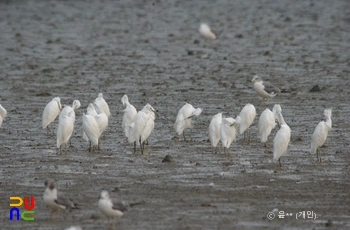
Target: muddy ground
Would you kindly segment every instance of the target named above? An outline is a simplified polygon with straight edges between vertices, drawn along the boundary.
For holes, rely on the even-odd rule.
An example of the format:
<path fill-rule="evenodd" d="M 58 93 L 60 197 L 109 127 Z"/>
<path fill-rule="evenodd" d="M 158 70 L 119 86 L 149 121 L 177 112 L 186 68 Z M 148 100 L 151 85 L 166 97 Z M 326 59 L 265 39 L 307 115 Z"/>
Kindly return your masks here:
<path fill-rule="evenodd" d="M 350 228 L 349 161 L 350 75 L 349 56 L 350 1 L 267 1 L 116 1 L 0 1 L 0 102 L 9 112 L 0 130 L 1 229 L 61 229 L 73 225 L 80 225 L 85 229 L 106 229 L 107 219 L 97 210 L 97 199 L 101 190 L 106 189 L 112 194 L 117 193 L 129 203 L 141 203 L 132 207 L 117 223 L 116 229 L 280 229 L 323 229 L 330 225 L 339 229 Z M 247 102 L 256 105 L 258 116 L 267 107 L 272 108 L 274 103 L 280 103 L 286 121 L 293 131 L 287 154 L 281 158 L 285 169 L 280 170 L 277 163 L 272 162 L 272 149 L 263 147 L 257 137 L 257 117 L 251 128 L 251 144 L 244 144 L 242 134 L 231 147 L 232 158 L 211 153 L 207 132 L 211 117 L 220 111 L 234 118 Z M 129 95 L 130 102 L 140 109 L 148 102 L 159 111 L 154 132 L 150 137 L 146 155 L 132 154 L 132 145 L 125 142 L 121 127 L 122 109 L 120 98 L 125 94 Z M 63 104 L 71 104 L 74 99 L 79 99 L 83 106 L 78 110 L 72 142 L 66 155 L 57 155 L 56 136 L 47 136 L 46 131 L 41 129 L 41 115 L 46 104 L 55 96 L 59 96 Z M 113 112 L 99 152 L 87 152 L 87 143 L 82 138 L 82 115 L 99 92 L 103 93 Z M 58 189 L 66 193 L 80 205 L 81 209 L 65 213 L 61 220 L 50 221 L 50 213 L 42 199 L 45 178 L 56 179 Z M 333 107 L 333 128 L 322 151 L 325 162 L 316 164 L 316 156 L 309 154 L 310 138 L 326 107 Z M 193 142 L 185 142 L 174 133 L 173 126 L 177 112 L 186 101 L 204 109 L 202 115 L 195 119 L 191 131 Z M 35 196 L 35 221 L 9 221 L 9 199 L 10 195 Z M 249 81 L 255 73 L 282 89 L 282 93 L 269 102 L 268 107 L 261 104 Z M 218 35 L 218 40 L 211 43 L 200 37 L 198 29 L 200 21 L 208 22 Z M 296 212 L 313 211 L 318 219 L 296 219 Z M 173 157 L 173 163 L 161 163 L 167 153 Z M 278 211 L 293 214 L 283 219 L 277 217 Z M 276 218 L 269 221 L 266 213 L 274 211 Z M 309 92 L 314 85 L 320 86 L 320 92 Z M 271 145 L 276 129 L 268 139 Z"/>

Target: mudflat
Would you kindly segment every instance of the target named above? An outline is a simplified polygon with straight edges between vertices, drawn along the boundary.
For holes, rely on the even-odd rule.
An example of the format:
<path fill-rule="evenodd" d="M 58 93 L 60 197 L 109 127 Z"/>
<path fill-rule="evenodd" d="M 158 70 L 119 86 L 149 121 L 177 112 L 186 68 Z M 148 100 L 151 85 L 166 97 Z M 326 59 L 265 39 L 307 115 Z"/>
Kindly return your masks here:
<path fill-rule="evenodd" d="M 103 1 L 77 1 L 0 1 L 0 104 L 9 111 L 0 129 L 1 229 L 63 229 L 72 225 L 80 225 L 84 229 L 107 229 L 107 218 L 97 209 L 97 201 L 102 189 L 118 194 L 122 199 L 134 205 L 117 222 L 115 229 L 321 229 L 333 226 L 338 229 L 350 228 L 349 163 L 350 74 L 349 59 L 350 1 L 267 1 Z M 211 118 L 221 111 L 225 117 L 236 117 L 247 102 L 255 105 L 258 115 L 250 129 L 251 142 L 247 145 L 240 134 L 230 148 L 231 157 L 212 153 L 208 137 L 208 128 Z M 144 155 L 132 153 L 133 144 L 127 143 L 121 125 L 123 109 L 120 99 L 126 93 L 131 103 L 139 110 L 148 102 L 159 112 Z M 69 146 L 62 155 L 58 154 L 55 135 L 49 136 L 41 127 L 41 117 L 45 105 L 55 96 L 60 97 L 62 104 L 70 105 L 77 98 L 83 106 L 76 111 L 75 129 Z M 266 107 L 271 109 L 275 103 L 279 103 L 286 122 L 292 131 L 288 152 L 281 158 L 283 169 L 272 158 L 272 148 L 266 148 L 257 137 L 258 117 Z M 112 112 L 107 130 L 103 134 L 100 151 L 88 152 L 88 144 L 82 137 L 82 116 L 88 105 L 102 92 Z M 48 177 L 54 179 L 59 190 L 65 193 L 80 206 L 79 210 L 65 211 L 59 220 L 50 220 L 50 211 L 43 202 L 44 182 Z M 327 107 L 333 107 L 333 127 L 321 152 L 324 162 L 316 163 L 316 156 L 310 154 L 311 135 Z M 9 196 L 35 196 L 35 221 L 9 221 Z M 176 135 L 173 126 L 178 111 L 186 102 L 203 109 L 202 115 L 193 119 L 193 127 L 186 133 L 191 135 L 193 141 L 186 141 Z M 250 81 L 255 74 L 282 89 L 282 93 L 263 106 Z M 200 22 L 208 23 L 219 39 L 206 42 L 198 32 Z M 313 218 L 297 216 L 304 211 L 313 211 Z M 173 162 L 161 162 L 167 154 L 172 156 Z M 276 128 L 267 140 L 270 146 L 276 133 Z M 282 218 L 277 215 L 282 211 L 289 215 Z"/>

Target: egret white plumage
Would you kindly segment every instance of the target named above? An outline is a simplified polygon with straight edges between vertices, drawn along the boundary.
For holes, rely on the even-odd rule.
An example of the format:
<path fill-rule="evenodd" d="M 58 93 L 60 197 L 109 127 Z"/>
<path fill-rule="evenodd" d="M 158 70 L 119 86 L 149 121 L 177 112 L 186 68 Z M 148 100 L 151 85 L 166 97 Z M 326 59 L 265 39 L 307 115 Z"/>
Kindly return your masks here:
<path fill-rule="evenodd" d="M 5 118 L 7 114 L 7 112 L 5 108 L 0 104 L 0 128 L 2 124 L 4 119 L 5 119 Z"/>
<path fill-rule="evenodd" d="M 220 150 L 220 145 L 218 145 L 218 143 L 220 140 L 220 128 L 222 121 L 222 113 L 219 113 L 214 116 L 213 117 L 210 123 L 209 128 L 209 139 L 211 143 L 212 147 L 212 153 L 214 154 L 216 146 L 218 146 L 219 153 L 221 153 Z"/>
<path fill-rule="evenodd" d="M 216 39 L 216 35 L 212 32 L 210 27 L 206 24 L 205 23 L 201 23 L 199 29 L 200 34 L 205 38 L 209 40 L 214 40 Z"/>
<path fill-rule="evenodd" d="M 82 117 L 83 123 L 83 129 L 89 141 L 89 151 L 91 151 L 91 145 L 96 146 L 98 146 L 99 142 L 100 133 L 99 128 L 99 126 L 94 116 L 90 115 L 86 114 L 88 115 L 83 114 L 83 119 Z"/>
<path fill-rule="evenodd" d="M 110 223 L 110 219 L 114 220 L 113 221 L 112 225 L 114 226 L 117 218 L 123 216 L 124 212 L 127 210 L 128 206 L 127 204 L 119 199 L 116 199 L 112 200 L 109 196 L 108 192 L 104 190 L 103 190 L 100 195 L 98 203 L 98 207 L 101 212 L 108 218 L 108 224 Z"/>
<path fill-rule="evenodd" d="M 147 104 L 142 110 L 137 113 L 133 119 L 131 124 L 129 126 L 129 132 L 128 141 L 131 143 L 135 142 L 134 143 L 134 152 L 136 152 L 136 141 L 139 141 L 140 145 L 141 152 L 143 155 L 144 147 L 144 141 L 147 139 L 154 128 L 155 112 L 154 108 L 149 104 Z"/>
<path fill-rule="evenodd" d="M 43 112 L 42 119 L 42 125 L 43 129 L 44 129 L 49 126 L 50 123 L 54 121 L 62 109 L 61 103 L 59 97 L 55 97 L 47 104 Z"/>
<path fill-rule="evenodd" d="M 109 118 L 110 114 L 110 110 L 108 105 L 103 97 L 103 94 L 101 93 L 99 93 L 97 98 L 95 99 L 94 104 L 94 105 L 96 109 L 97 113 L 102 113 L 102 112 L 106 114 Z"/>
<path fill-rule="evenodd" d="M 59 152 L 61 155 L 61 147 L 63 144 L 67 144 L 73 132 L 74 128 L 74 124 L 75 120 L 73 117 L 75 117 L 75 115 L 74 111 L 70 111 L 69 113 L 60 119 L 59 120 L 58 128 L 57 133 L 57 148 L 59 148 Z"/>
<path fill-rule="evenodd" d="M 281 113 L 277 113 L 276 117 L 280 126 L 280 128 L 277 133 L 274 139 L 273 158 L 274 161 L 279 161 L 280 168 L 282 168 L 280 157 L 287 151 L 288 145 L 290 141 L 291 134 L 291 130 L 289 126 L 285 123 L 284 119 Z"/>
<path fill-rule="evenodd" d="M 256 116 L 256 110 L 253 104 L 247 104 L 241 111 L 239 115 L 240 119 L 240 128 L 239 126 L 240 133 L 241 135 L 244 131 L 244 140 L 248 139 L 247 140 L 248 144 L 250 142 L 249 129 L 249 128 L 253 122 Z"/>
<path fill-rule="evenodd" d="M 279 104 L 275 104 L 272 111 L 270 109 L 266 108 L 262 113 L 260 116 L 258 126 L 258 134 L 260 139 L 263 144 L 264 142 L 265 147 L 268 147 L 268 145 L 266 144 L 268 136 L 269 136 L 273 128 L 274 129 L 276 125 L 276 114 L 282 112 L 281 106 Z"/>
<path fill-rule="evenodd" d="M 331 118 L 332 114 L 332 109 L 330 108 L 324 110 L 324 114 L 325 120 L 318 123 L 312 135 L 311 146 L 311 154 L 317 154 L 317 161 L 322 162 L 320 154 L 320 148 L 325 142 L 327 138 L 328 134 L 328 133 L 332 128 L 332 122 Z"/>
<path fill-rule="evenodd" d="M 94 117 L 98 125 L 99 131 L 99 136 L 98 147 L 98 151 L 100 148 L 100 144 L 101 140 L 100 138 L 102 134 L 108 126 L 108 116 L 104 113 L 100 113 L 94 116 Z"/>
<path fill-rule="evenodd" d="M 93 117 L 97 115 L 96 109 L 95 108 L 93 104 L 91 102 L 87 108 L 87 113 L 85 114 L 90 115 L 94 116 Z M 90 141 L 85 132 L 83 130 L 83 139 L 87 141 Z"/>
<path fill-rule="evenodd" d="M 124 131 L 126 139 L 127 137 L 128 139 L 129 131 L 129 125 L 131 124 L 132 120 L 137 113 L 137 111 L 135 107 L 131 104 L 129 102 L 127 95 L 124 95 L 121 100 L 125 109 L 122 111 L 124 112 L 122 124 L 122 128 Z"/>
<path fill-rule="evenodd" d="M 222 145 L 224 149 L 224 155 L 229 154 L 229 150 L 230 146 L 233 141 L 236 141 L 236 136 L 237 128 L 239 127 L 241 120 L 239 116 L 237 116 L 236 119 L 230 118 L 232 117 L 227 118 L 223 118 L 222 121 L 220 128 L 220 137 Z"/>
<path fill-rule="evenodd" d="M 59 120 L 60 120 L 65 116 L 66 116 L 71 112 L 73 112 L 70 117 L 73 117 L 71 118 L 75 119 L 75 110 L 81 107 L 81 104 L 79 100 L 74 100 L 72 106 L 67 106 L 69 105 L 64 106 L 64 107 L 59 115 Z"/>
<path fill-rule="evenodd" d="M 262 97 L 263 99 L 262 104 L 266 99 L 266 103 L 267 103 L 269 98 L 275 97 L 277 94 L 281 92 L 278 88 L 268 83 L 264 82 L 260 76 L 255 75 L 251 81 L 254 83 L 254 88 L 258 96 Z"/>
<path fill-rule="evenodd" d="M 184 130 L 191 127 L 191 121 L 194 116 L 198 116 L 202 113 L 203 109 L 201 108 L 196 108 L 196 109 L 190 104 L 186 103 L 179 111 L 177 115 L 174 127 L 178 135 L 183 135 L 185 142 L 186 140 Z"/>
<path fill-rule="evenodd" d="M 53 180 L 46 180 L 45 183 L 46 188 L 43 195 L 43 199 L 45 203 L 51 210 L 51 219 L 53 219 L 53 215 L 56 210 L 58 213 L 58 217 L 60 220 L 60 212 L 61 210 L 70 209 L 77 209 L 77 206 L 68 198 L 62 193 L 57 191 Z"/>

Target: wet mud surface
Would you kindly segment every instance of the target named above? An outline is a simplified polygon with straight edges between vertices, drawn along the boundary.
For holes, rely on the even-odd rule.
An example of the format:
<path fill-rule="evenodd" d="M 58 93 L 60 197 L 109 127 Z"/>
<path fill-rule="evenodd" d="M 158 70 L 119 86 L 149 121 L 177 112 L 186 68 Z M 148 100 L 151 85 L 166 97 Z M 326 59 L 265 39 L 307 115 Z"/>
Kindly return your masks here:
<path fill-rule="evenodd" d="M 80 225 L 85 229 L 106 229 L 107 219 L 97 210 L 97 199 L 102 189 L 117 194 L 130 203 L 141 203 L 132 207 L 117 223 L 116 229 L 279 229 L 324 229 L 330 219 L 334 228 L 345 229 L 350 227 L 349 132 L 350 96 L 349 55 L 350 3 L 346 1 L 217 1 L 100 1 L 4 1 L 0 2 L 0 102 L 9 112 L 0 130 L 0 163 L 1 229 L 61 229 L 73 225 Z M 281 88 L 283 92 L 268 103 L 271 110 L 274 103 L 281 103 L 285 120 L 292 130 L 291 142 L 286 155 L 281 158 L 284 168 L 280 170 L 277 163 L 272 162 L 272 148 L 264 148 L 257 138 L 257 117 L 250 130 L 252 143 L 244 144 L 242 134 L 231 146 L 231 157 L 217 154 L 212 155 L 207 133 L 210 120 L 217 112 L 225 112 L 225 116 L 235 117 L 247 102 L 255 104 L 258 115 L 265 109 L 249 81 L 256 73 L 266 80 Z M 121 127 L 122 113 L 121 96 L 128 94 L 131 103 L 139 110 L 148 102 L 159 112 L 145 155 L 131 153 L 133 145 L 126 143 Z M 62 104 L 71 104 L 75 98 L 83 105 L 77 112 L 72 144 L 64 155 L 57 155 L 56 136 L 46 136 L 46 131 L 41 129 L 41 115 L 46 104 L 55 96 L 60 96 Z M 103 92 L 112 112 L 99 152 L 87 152 L 88 145 L 82 138 L 82 114 L 99 92 Z M 42 200 L 45 178 L 55 178 L 57 187 L 80 205 L 81 209 L 65 213 L 60 220 L 50 221 L 50 213 Z M 310 155 L 310 138 L 326 107 L 333 107 L 333 128 L 321 152 L 325 162 L 316 164 L 316 156 Z M 173 127 L 177 112 L 186 101 L 204 109 L 202 114 L 193 120 L 192 142 L 186 142 L 176 136 Z M 35 221 L 9 221 L 9 199 L 10 195 L 35 196 Z M 198 27 L 201 21 L 208 22 L 220 38 L 211 43 L 200 37 Z M 267 213 L 272 211 L 293 213 L 293 217 L 267 219 Z M 295 214 L 302 211 L 315 211 L 317 219 L 296 219 Z M 173 162 L 161 163 L 165 155 L 171 155 Z M 320 92 L 309 92 L 314 85 L 319 85 Z M 268 137 L 270 146 L 277 130 Z"/>

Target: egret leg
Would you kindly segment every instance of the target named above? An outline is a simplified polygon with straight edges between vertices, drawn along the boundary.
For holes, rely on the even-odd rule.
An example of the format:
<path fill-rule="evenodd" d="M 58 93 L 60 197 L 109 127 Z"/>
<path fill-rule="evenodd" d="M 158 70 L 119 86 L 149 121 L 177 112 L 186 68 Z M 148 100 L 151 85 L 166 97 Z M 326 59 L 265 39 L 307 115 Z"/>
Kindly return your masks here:
<path fill-rule="evenodd" d="M 212 148 L 212 154 L 216 153 L 215 152 L 214 150 L 216 149 L 213 147 Z"/>
<path fill-rule="evenodd" d="M 186 141 L 185 134 L 183 130 L 183 135 L 184 141 Z"/>
<path fill-rule="evenodd" d="M 282 169 L 282 165 L 281 164 L 280 157 L 279 159 L 279 163 L 280 169 Z"/>
<path fill-rule="evenodd" d="M 91 141 L 89 141 L 89 152 L 91 152 Z"/>
<path fill-rule="evenodd" d="M 249 145 L 250 141 L 249 128 L 248 126 L 247 133 L 247 137 L 248 141 L 247 141 Z"/>
<path fill-rule="evenodd" d="M 226 156 L 227 151 L 225 150 L 228 148 L 224 147 L 223 146 L 224 150 L 224 155 Z"/>
<path fill-rule="evenodd" d="M 61 148 L 62 144 L 59 148 L 59 154 L 61 154 Z"/>
<path fill-rule="evenodd" d="M 143 154 L 143 150 L 141 140 L 141 136 L 139 139 L 140 146 L 141 154 Z"/>
<path fill-rule="evenodd" d="M 98 143 L 97 148 L 99 152 L 100 149 L 100 142 L 101 138 L 98 139 Z"/>
<path fill-rule="evenodd" d="M 134 152 L 132 153 L 136 153 L 136 141 L 134 141 Z"/>
<path fill-rule="evenodd" d="M 220 144 L 218 144 L 218 149 L 220 155 L 221 153 Z"/>

